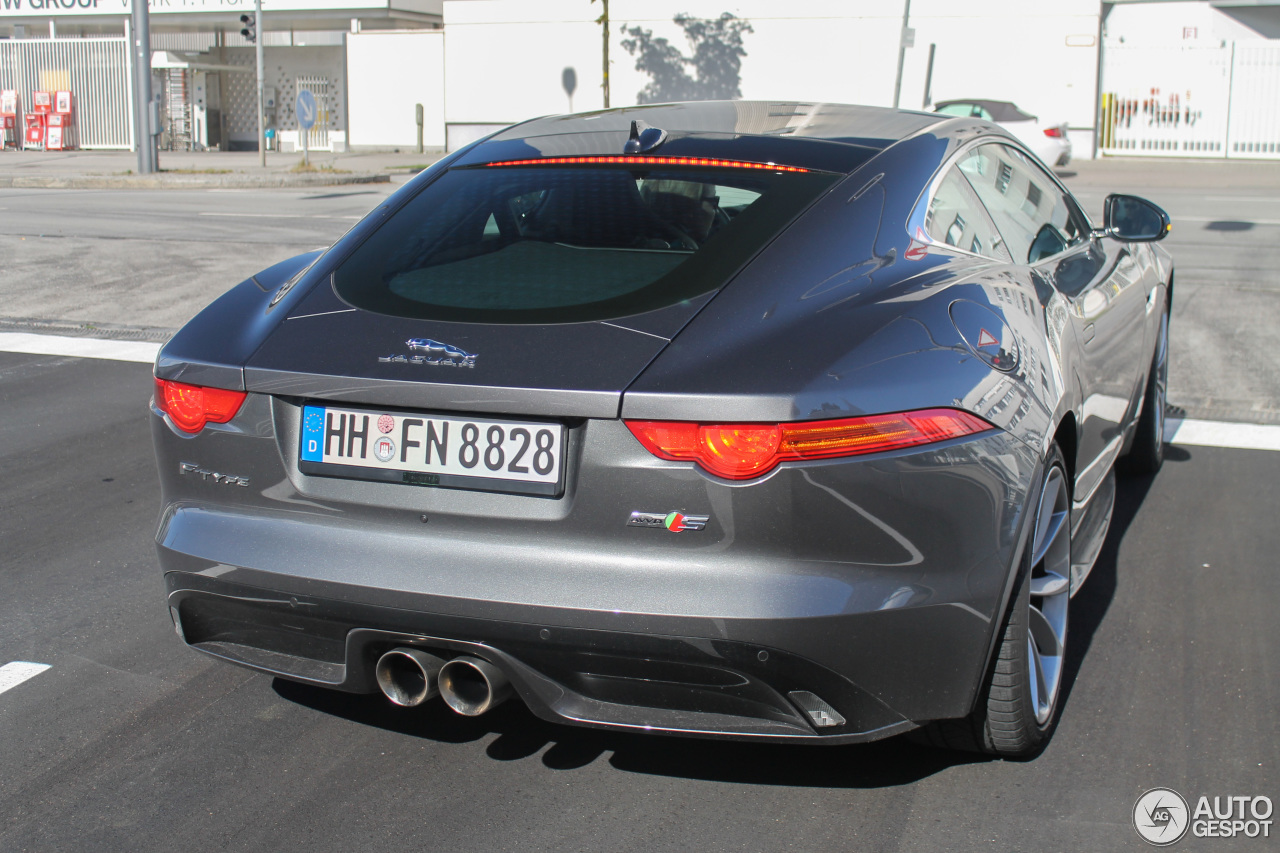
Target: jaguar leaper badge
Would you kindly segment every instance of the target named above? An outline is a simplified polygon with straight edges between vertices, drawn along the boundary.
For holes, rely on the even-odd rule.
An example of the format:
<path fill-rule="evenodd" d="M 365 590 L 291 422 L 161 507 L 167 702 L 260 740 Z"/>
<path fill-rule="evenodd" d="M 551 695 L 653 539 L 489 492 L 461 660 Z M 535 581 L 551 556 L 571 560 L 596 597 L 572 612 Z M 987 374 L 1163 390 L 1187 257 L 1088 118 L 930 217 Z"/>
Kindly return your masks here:
<path fill-rule="evenodd" d="M 413 338 L 405 342 L 410 351 L 410 355 L 394 355 L 377 358 L 380 363 L 396 363 L 423 364 L 436 366 L 475 367 L 477 354 L 468 353 L 457 347 L 426 338 Z"/>

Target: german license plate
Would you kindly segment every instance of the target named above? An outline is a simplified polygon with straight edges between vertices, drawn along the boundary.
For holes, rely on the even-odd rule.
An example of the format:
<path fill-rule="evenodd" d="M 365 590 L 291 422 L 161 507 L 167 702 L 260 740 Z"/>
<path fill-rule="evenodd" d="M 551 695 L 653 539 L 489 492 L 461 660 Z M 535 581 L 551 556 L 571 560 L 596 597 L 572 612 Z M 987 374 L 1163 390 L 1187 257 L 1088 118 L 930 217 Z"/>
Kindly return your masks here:
<path fill-rule="evenodd" d="M 562 424 L 437 416 L 425 414 L 307 405 L 303 407 L 300 443 L 300 470 L 307 474 L 435 487 L 555 496 L 561 492 L 563 464 L 564 428 Z"/>

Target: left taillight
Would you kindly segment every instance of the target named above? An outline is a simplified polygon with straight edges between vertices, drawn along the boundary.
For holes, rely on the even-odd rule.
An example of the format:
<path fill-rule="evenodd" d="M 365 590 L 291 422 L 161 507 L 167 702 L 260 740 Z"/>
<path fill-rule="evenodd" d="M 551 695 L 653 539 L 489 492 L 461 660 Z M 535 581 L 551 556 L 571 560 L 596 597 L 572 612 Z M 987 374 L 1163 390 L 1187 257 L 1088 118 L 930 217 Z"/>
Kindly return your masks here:
<path fill-rule="evenodd" d="M 246 392 L 192 385 L 156 378 L 154 400 L 157 408 L 168 415 L 171 421 L 184 432 L 197 433 L 208 423 L 226 423 L 236 415 L 247 396 Z"/>
<path fill-rule="evenodd" d="M 1056 138 L 1063 138 L 1065 135 L 1062 127 L 1055 126 L 1053 127 L 1045 128 L 1043 132 L 1047 137 Z"/>
<path fill-rule="evenodd" d="M 692 422 L 649 421 L 625 421 L 630 431 L 655 457 L 675 461 L 693 461 L 708 472 L 727 479 L 744 480 L 763 475 L 784 461 L 834 458 L 902 449 L 958 438 L 994 429 L 992 425 L 972 414 L 955 409 L 932 409 L 834 420 L 773 424 L 708 424 Z"/>

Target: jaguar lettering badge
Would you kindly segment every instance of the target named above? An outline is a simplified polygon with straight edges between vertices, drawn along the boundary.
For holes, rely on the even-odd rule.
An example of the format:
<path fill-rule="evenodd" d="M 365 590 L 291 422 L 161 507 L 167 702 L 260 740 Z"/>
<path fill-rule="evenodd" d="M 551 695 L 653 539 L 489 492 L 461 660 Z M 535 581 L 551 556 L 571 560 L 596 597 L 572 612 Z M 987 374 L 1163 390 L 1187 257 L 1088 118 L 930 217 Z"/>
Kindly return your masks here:
<path fill-rule="evenodd" d="M 190 462 L 180 462 L 180 474 L 199 474 L 203 480 L 212 480 L 213 482 L 226 485 L 234 485 L 244 487 L 248 487 L 250 483 L 250 478 L 225 474 L 208 470 Z"/>
<path fill-rule="evenodd" d="M 709 520 L 709 516 L 701 515 L 688 515 L 675 511 L 667 513 L 653 513 L 634 511 L 626 524 L 632 526 L 651 528 L 666 528 L 672 532 L 691 531 L 701 531 Z"/>
<path fill-rule="evenodd" d="M 399 363 L 422 364 L 437 366 L 475 367 L 477 354 L 468 353 L 457 347 L 426 338 L 413 338 L 405 342 L 412 354 L 387 356 L 378 358 L 379 363 Z"/>

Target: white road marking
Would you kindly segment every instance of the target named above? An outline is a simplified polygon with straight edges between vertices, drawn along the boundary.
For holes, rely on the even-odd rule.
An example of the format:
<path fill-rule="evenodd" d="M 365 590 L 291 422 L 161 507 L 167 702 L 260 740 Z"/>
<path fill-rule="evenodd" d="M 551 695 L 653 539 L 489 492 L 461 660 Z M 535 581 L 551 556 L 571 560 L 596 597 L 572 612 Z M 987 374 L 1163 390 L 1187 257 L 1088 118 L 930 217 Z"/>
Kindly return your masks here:
<path fill-rule="evenodd" d="M 153 342 L 136 342 L 22 333 L 0 332 L 0 351 L 18 353 L 94 358 L 150 364 L 154 362 L 161 345 Z"/>
<path fill-rule="evenodd" d="M 199 216 L 222 217 L 265 218 L 280 218 L 284 219 L 291 218 L 337 220 L 357 220 L 363 218 L 358 215 L 329 215 L 307 214 L 259 213 L 226 212 L 199 212 Z"/>
<path fill-rule="evenodd" d="M 50 665 L 38 663 L 21 661 L 14 661 L 0 667 L 0 694 L 51 668 Z"/>
<path fill-rule="evenodd" d="M 1275 203 L 1276 198 L 1268 196 L 1206 196 L 1201 200 L 1208 201 L 1233 202 L 1256 202 Z"/>
<path fill-rule="evenodd" d="M 1171 419 L 1165 424 L 1168 443 L 1180 445 L 1280 451 L 1280 425 L 1243 424 L 1189 419 Z"/>
<path fill-rule="evenodd" d="M 1280 225 L 1280 220 L 1270 219 L 1256 219 L 1245 216 L 1195 217 L 1189 217 L 1170 214 L 1171 220 L 1175 226 L 1180 222 L 1193 223 L 1234 222 L 1241 222 L 1253 225 Z"/>

